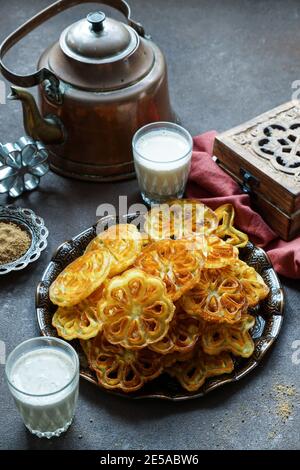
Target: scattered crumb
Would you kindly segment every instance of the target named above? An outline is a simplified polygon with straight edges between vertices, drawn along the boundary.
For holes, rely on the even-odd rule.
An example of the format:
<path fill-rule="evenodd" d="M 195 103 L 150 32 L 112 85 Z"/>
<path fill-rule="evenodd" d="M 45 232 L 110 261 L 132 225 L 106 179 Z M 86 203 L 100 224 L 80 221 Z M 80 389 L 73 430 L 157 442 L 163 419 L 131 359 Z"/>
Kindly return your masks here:
<path fill-rule="evenodd" d="M 293 409 L 293 405 L 288 402 L 283 402 L 277 405 L 276 411 L 278 415 L 283 421 L 287 421 L 290 416 L 291 416 Z"/>
<path fill-rule="evenodd" d="M 91 417 L 90 419 L 90 423 L 93 423 L 93 419 Z"/>
<path fill-rule="evenodd" d="M 272 397 L 273 395 L 277 402 L 276 413 L 280 419 L 284 422 L 288 420 L 292 414 L 294 407 L 292 401 L 293 397 L 295 397 L 297 393 L 296 389 L 294 385 L 276 384 L 273 388 L 273 392 Z"/>
<path fill-rule="evenodd" d="M 278 384 L 274 386 L 274 389 L 279 395 L 291 397 L 296 395 L 296 390 L 294 385 L 289 385 L 291 386 L 280 384 Z"/>
<path fill-rule="evenodd" d="M 82 439 L 82 435 L 81 434 L 77 437 L 80 439 Z"/>
<path fill-rule="evenodd" d="M 274 431 L 272 431 L 268 433 L 268 438 L 270 439 L 274 439 L 276 436 L 276 432 Z"/>

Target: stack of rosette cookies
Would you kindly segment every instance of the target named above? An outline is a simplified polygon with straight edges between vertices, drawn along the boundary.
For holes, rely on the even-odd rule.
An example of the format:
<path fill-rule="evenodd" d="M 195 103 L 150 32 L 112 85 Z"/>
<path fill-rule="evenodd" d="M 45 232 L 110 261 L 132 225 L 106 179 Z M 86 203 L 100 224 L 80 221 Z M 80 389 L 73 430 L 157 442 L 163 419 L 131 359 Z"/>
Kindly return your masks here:
<path fill-rule="evenodd" d="M 50 299 L 58 308 L 53 317 L 52 322 L 59 335 L 66 340 L 79 339 L 91 369 L 95 371 L 99 384 L 108 389 L 135 392 L 145 384 L 165 372 L 176 378 L 184 389 L 192 392 L 199 389 L 208 377 L 231 373 L 234 368 L 233 356 L 250 357 L 255 349 L 249 330 L 254 326 L 255 318 L 249 311 L 268 295 L 268 288 L 259 274 L 239 258 L 239 249 L 247 244 L 248 236 L 234 228 L 234 209 L 229 203 L 213 211 L 199 201 L 191 200 L 177 200 L 153 208 L 145 215 L 143 227 L 139 230 L 134 223 L 114 225 L 96 236 L 88 245 L 83 255 L 67 266 L 58 276 L 50 288 Z"/>

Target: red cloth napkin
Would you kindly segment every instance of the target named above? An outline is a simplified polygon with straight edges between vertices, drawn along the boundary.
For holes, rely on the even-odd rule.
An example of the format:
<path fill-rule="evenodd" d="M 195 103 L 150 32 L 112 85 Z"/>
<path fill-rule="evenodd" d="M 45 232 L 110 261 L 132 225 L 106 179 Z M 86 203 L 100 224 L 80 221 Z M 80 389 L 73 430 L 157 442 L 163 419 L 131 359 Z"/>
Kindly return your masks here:
<path fill-rule="evenodd" d="M 257 245 L 264 248 L 268 253 L 276 271 L 280 274 L 290 278 L 300 279 L 300 236 L 289 242 L 282 241 L 266 223 L 260 215 L 252 209 L 249 196 L 243 193 L 238 184 L 219 167 L 212 159 L 213 147 L 214 139 L 216 135 L 216 131 L 211 131 L 194 138 L 194 149 L 192 158 L 192 162 L 187 189 L 187 197 L 199 198 L 206 204 L 213 209 L 225 203 L 231 203 L 235 208 L 236 213 L 235 224 L 238 228 L 248 234 L 251 241 Z"/>

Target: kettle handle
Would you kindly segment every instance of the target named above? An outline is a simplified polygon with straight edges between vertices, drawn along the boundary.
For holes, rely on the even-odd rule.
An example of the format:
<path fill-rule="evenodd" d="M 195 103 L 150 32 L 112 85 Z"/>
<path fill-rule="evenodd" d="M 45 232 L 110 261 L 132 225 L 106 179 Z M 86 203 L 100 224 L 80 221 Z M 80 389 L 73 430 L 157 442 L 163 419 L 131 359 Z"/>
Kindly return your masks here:
<path fill-rule="evenodd" d="M 32 87 L 41 84 L 43 81 L 48 80 L 52 83 L 58 85 L 59 81 L 55 74 L 46 68 L 41 69 L 34 73 L 24 76 L 16 74 L 11 71 L 4 65 L 3 60 L 6 53 L 19 41 L 30 32 L 49 19 L 65 10 L 80 4 L 88 3 L 92 0 L 59 0 L 36 15 L 31 19 L 25 23 L 9 36 L 8 36 L 0 46 L 0 69 L 4 77 L 13 84 L 23 87 Z M 145 32 L 143 26 L 131 19 L 131 11 L 129 6 L 125 0 L 97 0 L 97 2 L 114 8 L 123 13 L 126 18 L 128 23 L 140 36 L 145 37 Z"/>

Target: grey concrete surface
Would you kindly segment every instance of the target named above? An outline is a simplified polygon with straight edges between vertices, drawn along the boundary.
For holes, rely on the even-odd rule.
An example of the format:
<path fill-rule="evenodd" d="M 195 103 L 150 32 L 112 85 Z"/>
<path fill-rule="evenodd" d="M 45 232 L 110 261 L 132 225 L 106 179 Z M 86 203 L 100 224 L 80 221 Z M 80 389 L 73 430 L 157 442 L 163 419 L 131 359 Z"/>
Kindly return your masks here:
<path fill-rule="evenodd" d="M 0 364 L 0 449 L 299 449 L 300 412 L 299 408 L 300 366 L 292 362 L 293 342 L 300 339 L 300 305 L 299 282 L 282 279 L 286 295 L 286 315 L 282 332 L 270 354 L 252 374 L 238 383 L 226 386 L 203 399 L 182 403 L 170 403 L 155 401 L 133 401 L 114 397 L 83 381 L 80 385 L 80 397 L 74 424 L 63 437 L 49 441 L 35 439 L 24 428 L 4 382 L 4 366 Z M 300 3 L 296 0 L 198 0 L 130 0 L 134 17 L 141 21 L 164 51 L 168 60 L 170 88 L 173 103 L 185 126 L 194 134 L 210 129 L 225 130 L 291 98 L 292 82 L 300 79 Z M 44 218 L 50 231 L 49 246 L 38 262 L 21 272 L 0 278 L 0 340 L 6 343 L 8 353 L 21 341 L 39 334 L 35 315 L 34 300 L 36 286 L 53 252 L 58 245 L 94 222 L 97 206 L 104 202 L 117 203 L 119 195 L 128 195 L 129 203 L 140 201 L 136 181 L 113 184 L 91 184 L 69 180 L 50 173 L 44 179 L 39 190 L 20 198 L 16 204 L 33 209 Z M 79 18 L 91 9 L 86 5 L 63 14 L 32 34 L 10 53 L 8 63 L 21 72 L 33 71 L 39 55 L 46 46 L 57 38 L 63 27 Z M 0 40 L 43 7 L 50 4 L 50 0 L 0 0 Z M 24 133 L 19 103 L 10 102 L 0 106 L 0 142 L 15 140 Z M 294 385 L 297 394 L 285 398 L 278 396 L 275 388 L 279 385 L 287 386 Z M 286 406 L 291 416 L 285 421 L 280 413 Z M 0 199 L 1 205 L 10 202 L 3 195 Z"/>

